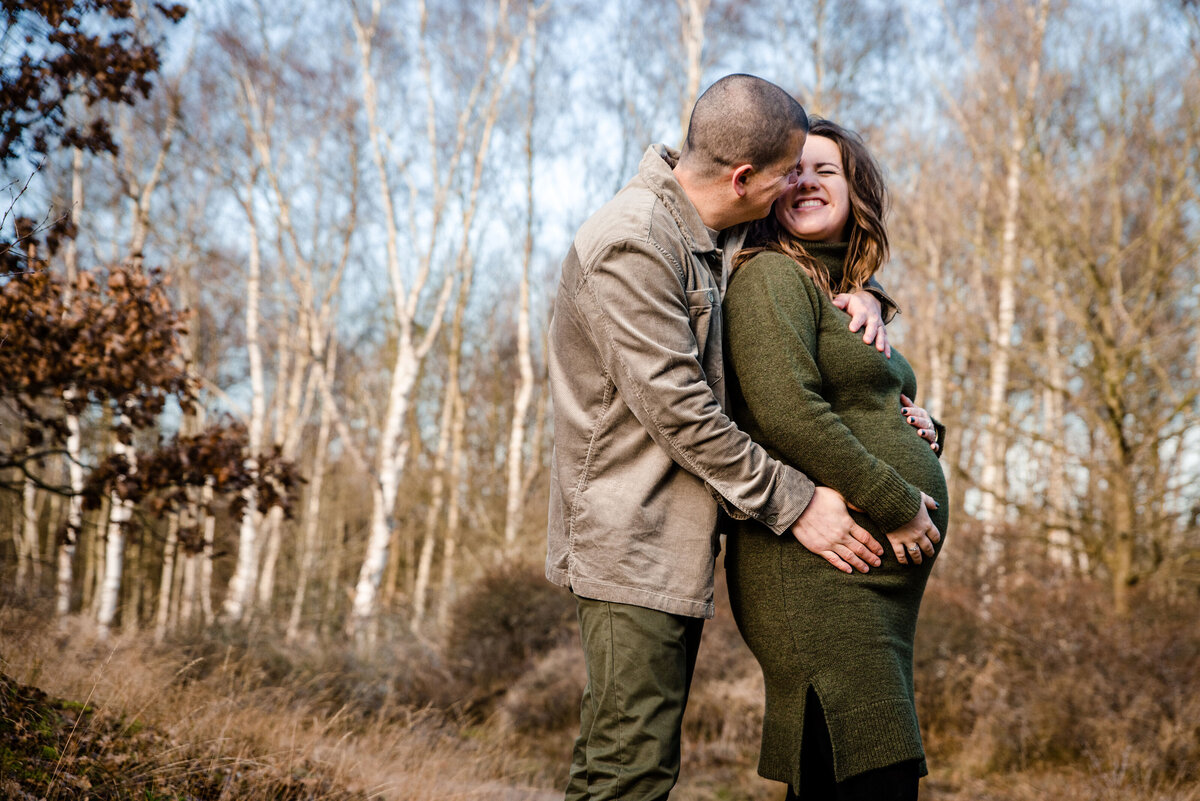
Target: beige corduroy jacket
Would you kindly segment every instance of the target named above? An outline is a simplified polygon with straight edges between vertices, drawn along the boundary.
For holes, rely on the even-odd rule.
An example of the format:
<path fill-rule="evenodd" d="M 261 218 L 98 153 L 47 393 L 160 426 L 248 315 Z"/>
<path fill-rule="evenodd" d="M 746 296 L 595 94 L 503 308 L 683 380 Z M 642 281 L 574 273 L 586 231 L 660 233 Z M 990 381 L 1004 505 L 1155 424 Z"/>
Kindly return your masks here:
<path fill-rule="evenodd" d="M 554 420 L 546 577 L 583 597 L 632 604 L 691 617 L 711 617 L 714 565 L 718 549 L 718 495 L 732 515 L 753 518 L 782 534 L 798 519 L 812 496 L 813 484 L 799 472 L 772 459 L 724 414 L 721 310 L 724 270 L 721 251 L 671 171 L 678 156 L 663 146 L 651 146 L 643 156 L 637 176 L 581 226 L 564 261 L 550 329 L 549 364 Z"/>

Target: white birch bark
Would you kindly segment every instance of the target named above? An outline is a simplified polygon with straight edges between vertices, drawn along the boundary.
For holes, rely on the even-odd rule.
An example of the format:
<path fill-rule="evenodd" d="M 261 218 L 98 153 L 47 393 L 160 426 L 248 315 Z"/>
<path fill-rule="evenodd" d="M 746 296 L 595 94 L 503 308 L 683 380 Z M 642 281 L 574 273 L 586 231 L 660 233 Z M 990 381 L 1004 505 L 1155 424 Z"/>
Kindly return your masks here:
<path fill-rule="evenodd" d="M 464 483 L 465 448 L 465 400 L 459 392 L 456 399 L 452 425 L 453 431 L 451 449 L 451 459 L 448 479 L 450 490 L 446 525 L 441 592 L 437 618 L 443 629 L 448 622 L 450 610 L 456 595 L 454 581 L 454 564 L 460 527 L 462 503 L 461 496 Z"/>
<path fill-rule="evenodd" d="M 454 408 L 459 395 L 458 373 L 461 349 L 461 330 L 456 312 L 456 323 L 447 371 L 446 387 L 443 396 L 438 443 L 433 462 L 429 506 L 426 513 L 423 539 L 417 562 L 417 567 L 413 590 L 413 602 L 411 628 L 416 633 L 420 633 L 424 620 L 438 526 L 444 509 L 446 489 L 446 472 Z M 459 310 L 465 305 L 466 289 L 460 289 Z"/>
<path fill-rule="evenodd" d="M 269 612 L 274 596 L 276 570 L 282 545 L 283 509 L 278 506 L 272 506 L 268 511 L 265 520 L 266 543 L 262 564 L 259 571 L 259 578 L 257 590 L 257 601 L 260 609 Z"/>
<path fill-rule="evenodd" d="M 82 492 L 83 488 L 82 443 L 78 415 L 68 413 L 65 418 L 68 435 L 66 445 L 67 453 L 66 457 L 70 492 L 67 523 L 62 542 L 57 545 L 56 610 L 60 617 L 69 611 L 75 553 L 82 534 Z M 70 215 L 75 232 L 79 231 L 83 200 L 83 185 L 82 181 L 83 153 L 77 146 L 72 153 L 72 201 Z M 67 290 L 64 294 L 64 303 L 69 309 L 78 275 L 78 247 L 76 236 L 68 238 L 64 256 Z M 65 388 L 63 396 L 68 407 L 77 395 L 74 386 Z"/>
<path fill-rule="evenodd" d="M 93 529 L 89 545 L 89 554 L 91 566 L 91 582 L 86 588 L 88 599 L 86 609 L 88 615 L 94 617 L 98 615 L 99 601 L 106 568 L 107 538 L 108 522 L 111 518 L 112 510 L 111 496 L 105 495 L 104 505 Z"/>
<path fill-rule="evenodd" d="M 266 412 L 265 392 L 262 354 L 259 339 L 259 306 L 261 290 L 261 254 L 254 205 L 254 187 L 252 179 L 247 186 L 243 207 L 248 223 L 249 244 L 246 301 L 246 344 L 251 384 L 251 413 L 248 430 L 247 469 L 257 481 L 258 458 L 262 451 Z M 225 618 L 232 622 L 240 622 L 250 613 L 258 578 L 258 538 L 259 518 L 256 487 L 252 484 L 243 491 L 244 509 L 240 520 L 237 559 L 235 570 L 230 582 L 222 611 Z"/>
<path fill-rule="evenodd" d="M 199 576 L 199 597 L 202 619 L 206 626 L 212 624 L 216 617 L 212 601 L 213 595 L 213 559 L 215 552 L 215 517 L 212 513 L 211 506 L 214 496 L 213 479 L 209 477 L 201 492 L 201 514 L 203 542 L 203 551 L 197 556 Z"/>
<path fill-rule="evenodd" d="M 367 546 L 355 588 L 349 627 L 362 645 L 372 640 L 381 582 L 391 539 L 391 517 L 411 443 L 402 435 L 421 365 L 437 337 L 453 287 L 453 272 L 444 274 L 434 307 L 423 329 L 418 323 L 418 312 L 433 271 L 435 248 L 449 192 L 454 185 L 481 96 L 492 74 L 484 69 L 459 108 L 455 137 L 447 165 L 440 164 L 436 106 L 437 93 L 427 50 L 428 16 L 424 0 L 418 0 L 419 25 L 417 50 L 425 85 L 425 114 L 429 169 L 434 184 L 429 196 L 428 222 L 419 227 L 429 232 L 423 247 L 416 249 L 417 271 L 410 282 L 403 273 L 388 146 L 379 117 L 377 85 L 374 78 L 373 49 L 381 12 L 381 2 L 374 0 L 367 20 L 353 13 L 351 21 L 355 34 L 367 134 L 378 183 L 380 205 L 385 226 L 386 259 L 396 326 L 396 349 L 382 430 L 377 448 L 376 471 L 372 488 L 372 509 Z M 507 17 L 507 0 L 501 0 L 496 11 L 497 24 L 489 33 L 483 64 L 492 65 L 499 37 L 498 29 Z M 504 78 L 519 53 L 519 41 L 511 39 Z M 498 95 L 505 80 L 500 78 L 492 91 Z M 414 215 L 409 224 L 415 232 L 418 228 Z"/>
<path fill-rule="evenodd" d="M 160 578 L 155 624 L 154 638 L 156 643 L 161 643 L 165 638 L 169 628 L 170 621 L 171 595 L 175 577 L 176 557 L 178 546 L 179 514 L 173 512 L 168 515 L 166 540 L 164 544 L 162 572 Z"/>
<path fill-rule="evenodd" d="M 144 181 L 138 177 L 134 168 L 132 148 L 125 148 L 125 167 L 114 161 L 121 184 L 132 205 L 131 231 L 126 261 L 133 266 L 141 266 L 149 227 L 151 201 L 162 175 L 178 124 L 178 100 L 173 99 L 155 161 Z M 110 508 L 104 556 L 103 576 L 96 604 L 98 635 L 104 640 L 110 633 L 120 600 L 126 529 L 132 517 L 132 504 L 114 493 L 110 493 Z M 132 446 L 125 445 L 118 436 L 114 443 L 113 454 L 126 457 L 131 473 L 137 470 L 136 453 Z M 116 420 L 118 428 L 128 428 L 130 422 L 121 409 Z M 129 113 L 127 109 L 122 116 L 122 124 L 128 129 Z M 66 560 L 60 558 L 60 571 Z"/>
<path fill-rule="evenodd" d="M 18 570 L 16 578 L 17 586 L 26 590 L 30 584 L 36 585 L 37 567 L 40 561 L 36 506 L 36 485 L 28 476 L 24 481 L 22 493 L 22 515 L 18 545 Z M 69 602 L 71 585 L 67 584 L 66 594 Z"/>
<path fill-rule="evenodd" d="M 179 624 L 185 627 L 189 626 L 195 618 L 199 567 L 199 560 L 198 555 L 189 553 L 186 558 L 184 567 L 183 584 L 180 594 L 179 609 Z"/>
<path fill-rule="evenodd" d="M 474 259 L 469 250 L 469 236 L 473 226 L 486 157 L 497 118 L 499 101 L 507 83 L 507 78 L 520 55 L 519 42 L 514 41 L 508 52 L 501 79 L 494 84 L 482 119 L 482 130 L 474 157 L 472 180 L 464 205 L 460 231 L 461 236 L 455 270 L 462 275 L 453 319 L 447 371 L 447 382 L 443 410 L 443 431 L 440 441 L 434 480 L 435 502 L 431 504 L 414 587 L 413 630 L 419 633 L 424 620 L 432 568 L 433 551 L 436 540 L 436 523 L 441 511 L 445 462 L 445 449 L 448 443 L 447 430 L 453 419 L 452 411 L 460 403 L 461 389 L 460 371 L 464 338 L 464 321 L 474 279 Z M 532 12 L 528 18 L 527 33 L 533 28 L 534 18 Z"/>
<path fill-rule="evenodd" d="M 293 641 L 299 637 L 305 603 L 318 545 L 317 540 L 328 447 L 334 418 L 334 409 L 329 403 L 322 403 L 318 430 L 313 452 L 313 458 L 307 492 L 301 543 L 301 553 L 296 584 L 286 631 L 286 640 Z M 318 385 L 324 384 L 324 373 L 333 374 L 336 369 L 337 347 L 330 341 L 324 363 L 318 357 L 314 368 L 319 374 L 314 378 Z M 320 354 L 321 349 L 315 346 L 314 353 Z"/>
<path fill-rule="evenodd" d="M 712 0 L 676 0 L 680 18 L 680 38 L 684 53 L 684 89 L 680 102 L 681 143 L 685 140 L 692 109 L 698 97 L 703 69 L 702 57 L 705 40 L 705 20 Z"/>
<path fill-rule="evenodd" d="M 1010 133 L 1005 154 L 1005 183 L 1000 262 L 998 268 L 996 322 L 989 367 L 987 425 L 983 433 L 980 518 L 985 526 L 981 570 L 988 571 L 998 567 L 1004 545 L 997 536 L 997 528 L 1004 516 L 1006 492 L 1008 389 L 1016 311 L 1016 285 L 1019 254 L 1017 231 L 1024 165 L 1023 157 L 1027 141 L 1029 123 L 1039 79 L 1044 35 L 1048 12 L 1048 0 L 1040 0 L 1036 9 L 1028 8 L 1031 58 L 1028 63 L 1024 90 L 1019 96 L 1014 86 Z"/>
<path fill-rule="evenodd" d="M 517 343 L 518 347 L 518 380 L 514 391 L 513 414 L 508 444 L 506 472 L 507 476 L 504 534 L 504 546 L 506 553 L 511 554 L 521 527 L 524 496 L 522 474 L 525 457 L 526 424 L 533 393 L 534 379 L 531 349 L 530 296 L 530 273 L 534 240 L 534 155 L 533 136 L 536 107 L 537 48 L 536 21 L 531 15 L 527 22 L 526 36 L 530 55 L 529 81 L 525 133 L 526 182 L 525 188 L 526 216 L 521 276 L 518 293 Z M 703 31 L 703 15 L 701 15 L 699 33 L 702 43 Z M 694 96 L 688 106 L 687 115 L 695 101 Z M 698 92 L 699 76 L 693 91 Z"/>
<path fill-rule="evenodd" d="M 316 247 L 316 242 L 306 243 L 295 229 L 290 193 L 284 189 L 280 171 L 280 160 L 274 156 L 273 132 L 275 101 L 272 86 L 264 97 L 256 87 L 256 75 L 247 69 L 239 75 L 241 115 L 256 160 L 255 167 L 265 178 L 274 201 L 276 244 L 283 273 L 295 293 L 297 325 L 280 327 L 277 349 L 272 442 L 279 447 L 282 458 L 295 462 L 308 415 L 322 381 L 318 374 L 321 349 L 317 345 L 331 324 L 333 300 L 348 259 L 350 240 L 356 217 L 357 173 L 351 169 L 350 212 L 343 236 L 341 263 L 334 268 L 327 291 L 315 309 L 316 283 L 315 259 L 306 255 Z M 281 508 L 269 510 L 261 536 L 267 539 L 258 576 L 258 603 L 265 608 L 274 596 L 276 568 L 281 550 L 284 524 Z"/>
<path fill-rule="evenodd" d="M 1064 424 L 1063 397 L 1066 387 L 1066 379 L 1061 351 L 1060 319 L 1057 310 L 1050 308 L 1045 315 L 1045 341 L 1044 345 L 1045 379 L 1041 394 L 1042 418 L 1042 446 L 1046 487 L 1045 502 L 1049 523 L 1047 535 L 1047 555 L 1052 564 L 1065 571 L 1073 571 L 1075 564 L 1071 531 L 1067 525 L 1067 477 L 1065 468 L 1063 428 Z M 1053 275 L 1054 264 L 1044 266 L 1044 274 Z"/>
<path fill-rule="evenodd" d="M 127 526 L 132 518 L 132 503 L 113 492 L 110 496 L 110 510 L 106 541 L 103 577 L 98 600 L 97 611 L 98 636 L 103 640 L 109 636 L 119 606 Z M 119 436 L 114 441 L 112 453 L 127 460 L 129 473 L 134 474 L 137 470 L 136 453 L 132 446 L 122 442 Z M 118 428 L 126 428 L 129 424 L 128 418 L 123 413 L 118 416 Z"/>

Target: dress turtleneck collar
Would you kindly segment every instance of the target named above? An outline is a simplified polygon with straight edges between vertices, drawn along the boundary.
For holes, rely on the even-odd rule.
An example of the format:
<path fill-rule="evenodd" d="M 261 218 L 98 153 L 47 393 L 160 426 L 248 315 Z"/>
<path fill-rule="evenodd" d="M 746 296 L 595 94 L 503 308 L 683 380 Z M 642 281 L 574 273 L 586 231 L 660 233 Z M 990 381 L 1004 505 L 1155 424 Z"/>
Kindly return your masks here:
<path fill-rule="evenodd" d="M 835 288 L 840 285 L 843 279 L 845 261 L 848 253 L 849 242 L 822 242 L 802 240 L 802 245 L 809 254 L 826 268 L 828 272 L 831 286 Z"/>

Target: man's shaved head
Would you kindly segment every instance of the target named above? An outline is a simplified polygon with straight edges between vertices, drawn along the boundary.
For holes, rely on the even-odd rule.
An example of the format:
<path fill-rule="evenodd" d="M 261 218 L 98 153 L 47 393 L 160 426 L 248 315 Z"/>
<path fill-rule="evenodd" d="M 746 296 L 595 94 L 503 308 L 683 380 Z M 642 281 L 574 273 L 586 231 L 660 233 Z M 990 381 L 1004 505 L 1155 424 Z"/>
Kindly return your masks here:
<path fill-rule="evenodd" d="M 759 169 L 785 158 L 794 131 L 807 131 L 808 119 L 804 109 L 788 92 L 768 81 L 748 74 L 733 74 L 718 80 L 698 98 L 691 115 L 686 139 L 680 159 L 699 174 L 714 175 L 725 169 L 747 164 Z"/>

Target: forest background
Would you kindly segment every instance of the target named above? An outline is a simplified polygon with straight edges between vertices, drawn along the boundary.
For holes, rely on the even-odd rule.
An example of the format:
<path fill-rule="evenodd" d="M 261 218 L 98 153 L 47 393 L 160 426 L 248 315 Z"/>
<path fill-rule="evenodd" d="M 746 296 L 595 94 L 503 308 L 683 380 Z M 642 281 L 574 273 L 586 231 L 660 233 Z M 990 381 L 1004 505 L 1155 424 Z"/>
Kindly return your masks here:
<path fill-rule="evenodd" d="M 189 7 L 111 0 L 3 0 L 3 227 L 0 238 L 0 664 L 7 679 L 87 703 L 94 731 L 107 719 L 151 724 L 168 745 L 142 745 L 134 770 L 91 787 L 199 781 L 245 782 L 238 797 L 549 798 L 564 779 L 583 675 L 570 598 L 541 579 L 552 419 L 546 390 L 545 337 L 559 264 L 575 228 L 631 176 L 647 143 L 677 143 L 697 93 L 727 72 L 757 73 L 793 91 L 808 110 L 860 131 L 889 174 L 892 258 L 880 277 L 904 310 L 888 333 L 916 368 L 922 403 L 950 430 L 943 461 L 952 496 L 952 530 L 922 614 L 916 682 L 935 798 L 1198 798 L 1200 793 L 1200 279 L 1200 8 L 1190 0 L 943 0 L 771 0 L 580 3 L 575 0 L 196 2 Z M 723 605 L 709 626 L 687 724 L 681 798 L 774 797 L 779 789 L 754 776 L 762 682 Z M 92 741 L 73 733 L 42 780 L 0 757 L 0 782 L 33 782 L 46 797 L 74 797 L 62 761 Z"/>

